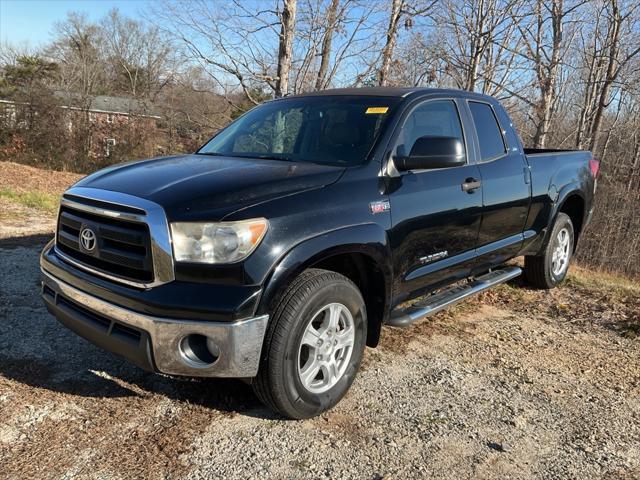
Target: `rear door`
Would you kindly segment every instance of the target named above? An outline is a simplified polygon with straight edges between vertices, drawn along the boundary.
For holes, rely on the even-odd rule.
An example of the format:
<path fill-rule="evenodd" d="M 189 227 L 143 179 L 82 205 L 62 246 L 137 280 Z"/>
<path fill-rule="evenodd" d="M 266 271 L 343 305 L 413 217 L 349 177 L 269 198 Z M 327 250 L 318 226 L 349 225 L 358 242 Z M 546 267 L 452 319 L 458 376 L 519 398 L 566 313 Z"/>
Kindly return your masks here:
<path fill-rule="evenodd" d="M 475 128 L 477 147 L 479 154 L 478 163 L 482 184 L 483 213 L 478 242 L 476 271 L 482 271 L 499 264 L 516 255 L 521 248 L 523 240 L 523 232 L 530 204 L 530 178 L 526 160 L 515 135 L 509 135 L 513 128 L 510 124 L 504 126 L 504 120 L 509 117 L 488 102 L 468 100 L 467 103 Z M 499 118 L 503 120 L 501 125 Z"/>
<path fill-rule="evenodd" d="M 475 251 L 480 224 L 482 203 L 482 187 L 464 191 L 462 185 L 479 180 L 479 170 L 475 164 L 472 145 L 465 134 L 472 126 L 461 101 L 453 99 L 435 99 L 423 101 L 414 106 L 406 113 L 392 144 L 392 156 L 408 155 L 416 139 L 423 136 L 447 136 L 460 138 L 467 147 L 467 164 L 459 167 L 403 172 L 399 178 L 392 178 L 389 197 L 391 209 L 392 228 L 390 234 L 394 257 L 395 293 L 396 299 L 400 301 L 431 287 L 466 277 L 474 263 Z"/>

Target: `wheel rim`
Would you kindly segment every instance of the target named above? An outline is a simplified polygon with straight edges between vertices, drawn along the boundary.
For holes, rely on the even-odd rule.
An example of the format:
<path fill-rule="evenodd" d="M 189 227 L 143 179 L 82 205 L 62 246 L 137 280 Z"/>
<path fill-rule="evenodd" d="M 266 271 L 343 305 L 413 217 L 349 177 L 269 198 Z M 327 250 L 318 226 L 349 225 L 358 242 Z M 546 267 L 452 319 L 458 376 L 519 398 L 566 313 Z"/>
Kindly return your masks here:
<path fill-rule="evenodd" d="M 552 262 L 551 269 L 553 274 L 557 277 L 563 274 L 566 270 L 568 266 L 570 257 L 570 251 L 571 247 L 570 243 L 570 234 L 567 228 L 563 228 L 558 233 L 556 237 L 555 244 L 552 255 Z"/>
<path fill-rule="evenodd" d="M 339 303 L 331 303 L 318 311 L 312 318 L 305 328 L 298 350 L 297 369 L 301 383 L 307 390 L 313 393 L 322 393 L 334 387 L 345 373 L 351 357 L 355 340 L 355 326 L 352 314 L 347 307 Z"/>

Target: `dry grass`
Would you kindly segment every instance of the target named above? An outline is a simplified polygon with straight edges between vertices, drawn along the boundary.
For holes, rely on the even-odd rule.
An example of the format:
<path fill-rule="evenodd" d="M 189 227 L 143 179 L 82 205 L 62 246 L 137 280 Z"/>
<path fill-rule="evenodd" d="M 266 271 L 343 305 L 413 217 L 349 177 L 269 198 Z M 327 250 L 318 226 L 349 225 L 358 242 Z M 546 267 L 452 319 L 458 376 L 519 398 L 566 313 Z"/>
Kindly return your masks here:
<path fill-rule="evenodd" d="M 479 295 L 469 303 L 488 304 L 520 313 L 547 317 L 556 321 L 565 321 L 578 325 L 591 326 L 596 325 L 612 330 L 625 337 L 634 338 L 640 336 L 640 285 L 631 280 L 605 273 L 594 272 L 580 267 L 572 267 L 566 281 L 558 288 L 551 290 L 537 290 L 529 288 L 521 277 L 509 284 L 500 285 Z"/>
<path fill-rule="evenodd" d="M 640 292 L 640 280 L 626 277 L 618 273 L 602 271 L 596 271 L 577 265 L 572 265 L 567 281 L 567 284 L 585 287 L 598 289 L 631 291 L 632 292 Z"/>
<path fill-rule="evenodd" d="M 50 171 L 11 162 L 0 162 L 0 200 L 16 206 L 16 208 L 27 207 L 27 214 L 32 213 L 34 209 L 49 215 L 54 215 L 58 209 L 59 199 L 63 192 L 83 176 L 74 173 Z M 6 207 L 0 213 L 0 220 L 7 221 L 13 221 L 16 214 L 12 208 Z"/>
<path fill-rule="evenodd" d="M 55 214 L 57 210 L 60 196 L 35 190 L 30 191 L 18 192 L 10 188 L 2 188 L 0 191 L 0 197 L 10 201 L 10 202 L 30 208 L 34 208 L 51 214 Z"/>
<path fill-rule="evenodd" d="M 46 170 L 10 162 L 0 162 L 0 190 L 4 191 L 6 190 L 14 192 L 17 194 L 29 194 L 32 192 L 37 192 L 54 196 L 59 196 L 68 188 L 84 176 L 75 173 Z"/>

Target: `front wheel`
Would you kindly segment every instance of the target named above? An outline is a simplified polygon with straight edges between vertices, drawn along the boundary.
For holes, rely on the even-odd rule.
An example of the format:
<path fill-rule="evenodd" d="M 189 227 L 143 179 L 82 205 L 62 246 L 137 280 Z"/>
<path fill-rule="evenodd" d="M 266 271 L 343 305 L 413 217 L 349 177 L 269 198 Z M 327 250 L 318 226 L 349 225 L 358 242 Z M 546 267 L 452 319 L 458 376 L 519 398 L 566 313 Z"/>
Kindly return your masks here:
<path fill-rule="evenodd" d="M 526 256 L 524 272 L 527 280 L 531 285 L 539 288 L 548 289 L 553 288 L 563 281 L 567 275 L 569 264 L 573 254 L 574 240 L 574 230 L 572 222 L 569 216 L 563 213 L 559 213 L 556 218 L 549 240 L 543 251 L 543 254 L 538 256 Z"/>
<path fill-rule="evenodd" d="M 272 316 L 265 339 L 259 372 L 253 383 L 254 390 L 262 402 L 286 417 L 300 419 L 315 416 L 333 407 L 347 392 L 359 368 L 366 340 L 367 321 L 365 303 L 359 290 L 353 282 L 338 273 L 317 269 L 309 269 L 296 278 L 284 293 Z"/>

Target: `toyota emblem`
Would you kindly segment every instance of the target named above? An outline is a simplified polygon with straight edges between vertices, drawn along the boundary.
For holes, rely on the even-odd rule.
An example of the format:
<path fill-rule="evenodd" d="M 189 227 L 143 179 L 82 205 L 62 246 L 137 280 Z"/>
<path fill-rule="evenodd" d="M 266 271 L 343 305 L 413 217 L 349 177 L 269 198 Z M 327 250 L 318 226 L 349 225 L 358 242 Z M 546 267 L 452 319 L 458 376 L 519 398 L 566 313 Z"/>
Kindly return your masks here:
<path fill-rule="evenodd" d="M 80 242 L 83 249 L 89 252 L 93 251 L 95 249 L 97 241 L 96 239 L 96 235 L 92 229 L 88 228 L 83 228 L 80 234 Z"/>

